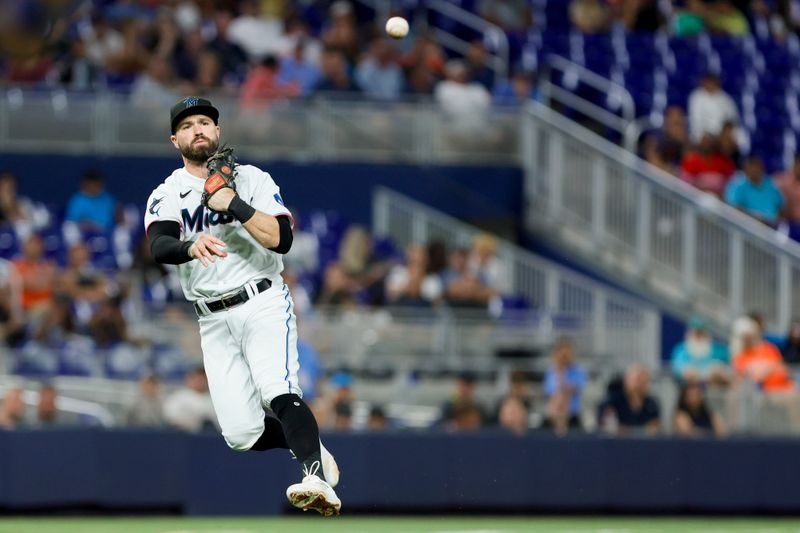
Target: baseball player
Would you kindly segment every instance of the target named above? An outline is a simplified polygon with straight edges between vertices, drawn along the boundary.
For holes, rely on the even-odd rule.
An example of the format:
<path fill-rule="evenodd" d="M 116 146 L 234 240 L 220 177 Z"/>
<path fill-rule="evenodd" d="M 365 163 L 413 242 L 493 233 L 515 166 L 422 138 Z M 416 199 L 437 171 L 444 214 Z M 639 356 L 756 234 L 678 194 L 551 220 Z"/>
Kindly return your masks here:
<path fill-rule="evenodd" d="M 214 409 L 227 445 L 237 451 L 289 448 L 302 466 L 303 480 L 287 488 L 289 502 L 303 510 L 314 509 L 326 516 L 339 514 L 341 503 L 333 489 L 340 475 L 333 457 L 320 443 L 317 421 L 303 400 L 298 380 L 297 330 L 292 298 L 281 278 L 283 256 L 292 245 L 292 221 L 271 175 L 251 165 L 236 165 L 230 148 L 219 150 L 219 112 L 207 99 L 188 97 L 171 108 L 171 143 L 180 151 L 184 165 L 176 170 L 149 195 L 144 221 L 155 261 L 177 266 L 182 288 L 198 315 L 203 359 Z"/>

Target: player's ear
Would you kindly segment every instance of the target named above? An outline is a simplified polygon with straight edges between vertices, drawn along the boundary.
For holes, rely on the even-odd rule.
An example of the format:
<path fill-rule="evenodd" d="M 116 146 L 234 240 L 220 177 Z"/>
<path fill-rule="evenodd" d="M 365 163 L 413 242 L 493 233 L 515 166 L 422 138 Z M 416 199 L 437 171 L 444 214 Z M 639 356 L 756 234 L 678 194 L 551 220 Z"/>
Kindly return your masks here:
<path fill-rule="evenodd" d="M 220 126 L 218 125 L 214 128 L 216 129 L 217 137 L 219 138 L 221 131 Z"/>
<path fill-rule="evenodd" d="M 171 135 L 170 137 L 170 141 L 171 141 L 175 148 L 179 148 L 179 146 L 177 142 L 177 138 L 175 135 Z"/>

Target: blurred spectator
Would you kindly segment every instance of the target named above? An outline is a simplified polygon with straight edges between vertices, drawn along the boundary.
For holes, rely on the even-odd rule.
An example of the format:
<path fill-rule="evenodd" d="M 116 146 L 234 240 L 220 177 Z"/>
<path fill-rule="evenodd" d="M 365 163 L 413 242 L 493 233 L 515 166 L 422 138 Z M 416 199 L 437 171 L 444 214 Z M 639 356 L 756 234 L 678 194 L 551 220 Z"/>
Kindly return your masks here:
<path fill-rule="evenodd" d="M 362 226 L 354 225 L 349 227 L 342 238 L 339 249 L 339 263 L 354 286 L 360 293 L 361 302 L 373 305 L 378 305 L 384 302 L 384 281 L 392 265 L 390 262 L 380 257 L 375 253 L 373 240 L 368 231 Z"/>
<path fill-rule="evenodd" d="M 719 152 L 733 163 L 736 168 L 741 168 L 743 162 L 742 155 L 739 149 L 738 142 L 736 136 L 736 125 L 731 122 L 725 122 L 722 127 L 719 137 L 718 145 L 719 147 Z"/>
<path fill-rule="evenodd" d="M 722 198 L 731 177 L 735 172 L 736 168 L 732 161 L 719 151 L 716 138 L 708 133 L 704 133 L 696 148 L 687 152 L 683 158 L 681 179 L 701 190 Z"/>
<path fill-rule="evenodd" d="M 218 425 L 208 389 L 208 384 L 205 372 L 202 367 L 197 367 L 186 374 L 184 387 L 178 390 L 167 397 L 163 405 L 164 417 L 169 425 L 185 430 L 195 432 L 213 429 Z"/>
<path fill-rule="evenodd" d="M 12 223 L 19 235 L 26 236 L 33 230 L 37 230 L 45 226 L 49 222 L 50 216 L 45 207 L 37 205 L 27 197 L 19 195 L 17 191 L 17 180 L 15 175 L 8 170 L 0 172 L 0 223 Z"/>
<path fill-rule="evenodd" d="M 23 399 L 24 390 L 18 386 L 13 386 L 7 389 L 0 410 L 0 428 L 9 429 L 17 428 L 25 423 L 25 413 L 26 409 Z"/>
<path fill-rule="evenodd" d="M 98 69 L 104 69 L 108 58 L 121 52 L 124 46 L 124 40 L 122 34 L 114 28 L 106 18 L 102 16 L 98 11 L 93 16 L 90 24 L 82 24 L 78 26 L 81 36 L 86 48 L 86 53 L 88 57 Z"/>
<path fill-rule="evenodd" d="M 386 280 L 386 298 L 388 304 L 404 306 L 430 306 L 439 302 L 443 293 L 443 284 L 440 276 L 428 272 L 428 261 L 426 249 L 421 244 L 410 244 L 406 251 L 406 261 L 404 265 L 396 265 L 390 270 Z"/>
<path fill-rule="evenodd" d="M 727 348 L 713 339 L 709 331 L 707 322 L 701 317 L 696 316 L 691 318 L 687 326 L 684 341 L 676 345 L 672 350 L 671 363 L 673 373 L 678 380 L 683 382 L 692 381 L 697 381 L 720 385 L 728 384 L 730 380 L 729 367 L 730 357 Z"/>
<path fill-rule="evenodd" d="M 482 128 L 486 124 L 491 101 L 491 95 L 483 85 L 469 80 L 469 72 L 463 61 L 457 60 L 450 60 L 444 68 L 445 79 L 437 84 L 434 91 L 434 98 L 454 128 L 460 130 L 476 130 Z"/>
<path fill-rule="evenodd" d="M 284 84 L 279 81 L 278 63 L 274 56 L 266 56 L 259 64 L 252 67 L 240 89 L 239 101 L 240 109 L 247 111 L 262 111 L 268 107 L 271 100 L 292 98 L 300 95 L 300 85 L 295 82 Z"/>
<path fill-rule="evenodd" d="M 750 30 L 749 22 L 742 12 L 735 8 L 730 0 L 716 0 L 711 6 L 707 20 L 708 26 L 711 31 L 715 33 L 733 36 L 742 36 L 748 34 Z"/>
<path fill-rule="evenodd" d="M 467 370 L 456 376 L 452 397 L 441 407 L 441 419 L 445 428 L 451 430 L 466 430 L 477 429 L 482 425 L 483 419 L 482 409 L 474 397 L 476 376 Z"/>
<path fill-rule="evenodd" d="M 25 318 L 22 306 L 22 279 L 13 264 L 9 261 L 0 258 L 0 338 L 9 346 L 16 346 L 23 338 L 25 331 Z"/>
<path fill-rule="evenodd" d="M 620 14 L 621 21 L 626 30 L 636 32 L 656 32 L 664 23 L 664 17 L 661 11 L 658 0 L 628 0 L 618 1 L 612 0 L 608 3 L 613 3 L 621 9 Z"/>
<path fill-rule="evenodd" d="M 456 307 L 486 307 L 490 300 L 497 295 L 495 290 L 489 286 L 468 268 L 468 252 L 463 249 L 455 249 L 450 255 L 448 268 L 443 275 L 446 300 L 449 305 Z"/>
<path fill-rule="evenodd" d="M 393 45 L 384 38 L 376 38 L 371 43 L 368 51 L 362 58 L 355 71 L 355 78 L 360 88 L 366 96 L 379 100 L 396 100 L 402 92 L 404 80 L 402 70 L 397 62 L 396 53 Z"/>
<path fill-rule="evenodd" d="M 107 55 L 105 59 L 105 69 L 107 73 L 107 82 L 119 87 L 127 87 L 134 80 L 136 75 L 145 69 L 149 55 L 143 44 L 142 34 L 144 27 L 144 22 L 137 19 L 128 19 L 122 23 L 122 48 Z"/>
<path fill-rule="evenodd" d="M 348 71 L 348 65 L 345 57 L 343 53 L 335 49 L 325 49 L 322 54 L 320 66 L 321 68 L 321 76 L 314 88 L 314 93 L 354 93 L 359 92 L 358 86 L 353 82 Z"/>
<path fill-rule="evenodd" d="M 375 405 L 370 408 L 369 416 L 367 422 L 367 429 L 370 431 L 382 431 L 388 428 L 388 421 L 384 410 L 381 406 Z"/>
<path fill-rule="evenodd" d="M 334 406 L 334 416 L 333 429 L 337 431 L 347 431 L 351 430 L 353 426 L 352 415 L 352 406 L 350 403 L 342 402 L 337 402 Z"/>
<path fill-rule="evenodd" d="M 743 171 L 737 174 L 729 183 L 725 192 L 725 200 L 731 205 L 741 210 L 768 225 L 775 227 L 777 223 L 785 204 L 783 196 L 769 175 L 765 174 L 763 162 L 759 157 L 750 155 L 746 160 Z"/>
<path fill-rule="evenodd" d="M 410 94 L 423 95 L 428 95 L 433 93 L 436 84 L 443 70 L 446 58 L 443 48 L 429 35 L 420 35 L 414 39 L 409 50 L 401 58 L 401 63 L 406 70 L 408 79 L 405 91 Z"/>
<path fill-rule="evenodd" d="M 429 242 L 427 248 L 427 273 L 441 277 L 447 267 L 448 256 L 447 255 L 447 246 L 445 242 L 441 240 L 436 239 Z"/>
<path fill-rule="evenodd" d="M 696 142 L 700 141 L 704 133 L 708 133 L 714 136 L 719 135 L 725 122 L 738 123 L 738 111 L 732 98 L 722 90 L 719 77 L 712 73 L 707 73 L 702 78 L 699 86 L 689 95 L 689 124 L 692 140 Z"/>
<path fill-rule="evenodd" d="M 71 300 L 64 295 L 59 294 L 53 299 L 51 304 L 44 307 L 41 313 L 28 323 L 31 333 L 30 338 L 31 342 L 45 347 L 60 348 L 77 332 L 71 309 Z"/>
<path fill-rule="evenodd" d="M 526 372 L 522 370 L 513 370 L 509 377 L 509 390 L 504 398 L 513 397 L 520 401 L 529 412 L 534 408 L 533 394 L 531 388 L 531 382 Z M 499 413 L 500 409 L 498 405 L 496 412 L 499 420 Z"/>
<path fill-rule="evenodd" d="M 676 4 L 677 9 L 673 18 L 673 30 L 677 37 L 693 37 L 705 31 L 705 18 L 708 12 L 705 0 L 686 0 L 683 6 Z"/>
<path fill-rule="evenodd" d="M 495 72 L 489 66 L 489 56 L 485 44 L 480 40 L 475 39 L 470 43 L 464 56 L 467 68 L 471 74 L 471 80 L 482 85 L 490 92 L 495 84 Z"/>
<path fill-rule="evenodd" d="M 472 274 L 483 283 L 497 291 L 503 290 L 503 278 L 502 265 L 497 256 L 497 239 L 493 235 L 486 233 L 482 233 L 474 236 L 468 260 L 468 268 Z"/>
<path fill-rule="evenodd" d="M 146 71 L 137 77 L 132 86 L 130 97 L 131 104 L 140 109 L 149 109 L 160 111 L 173 105 L 180 97 L 179 93 L 176 89 L 174 75 L 171 64 L 164 58 L 155 56 L 150 59 Z"/>
<path fill-rule="evenodd" d="M 280 67 L 278 77 L 279 83 L 284 85 L 295 84 L 299 86 L 301 95 L 309 94 L 317 84 L 320 78 L 321 74 L 318 64 L 310 59 L 306 55 L 306 48 L 309 41 L 308 38 L 302 37 L 296 39 L 292 49 L 292 53 L 283 57 L 280 61 Z"/>
<path fill-rule="evenodd" d="M 684 110 L 678 106 L 671 106 L 666 109 L 663 118 L 663 126 L 661 131 L 646 138 L 644 144 L 644 157 L 648 162 L 665 171 L 676 176 L 681 176 L 681 167 L 685 153 L 688 147 L 688 132 Z M 730 174 L 734 173 L 731 168 Z"/>
<path fill-rule="evenodd" d="M 649 394 L 650 380 L 650 371 L 642 365 L 633 365 L 626 371 L 621 388 L 610 387 L 609 393 L 598 409 L 601 430 L 611 434 L 622 435 L 641 432 L 648 434 L 653 434 L 661 431 L 660 411 L 657 401 Z"/>
<path fill-rule="evenodd" d="M 60 288 L 75 301 L 97 302 L 107 297 L 110 289 L 109 282 L 103 274 L 93 267 L 90 260 L 90 251 L 85 243 L 79 242 L 69 246 L 67 264 L 60 277 Z"/>
<path fill-rule="evenodd" d="M 518 33 L 526 31 L 531 24 L 532 19 L 530 3 L 526 0 L 480 0 L 477 2 L 479 15 L 502 28 L 508 33 Z"/>
<path fill-rule="evenodd" d="M 789 329 L 786 340 L 781 351 L 784 362 L 791 365 L 796 365 L 800 364 L 800 319 L 795 318 L 792 322 Z"/>
<path fill-rule="evenodd" d="M 69 45 L 69 52 L 62 57 L 56 66 L 56 75 L 59 83 L 70 90 L 79 91 L 89 91 L 95 89 L 101 72 L 99 67 L 89 58 L 86 43 L 79 39 L 74 39 Z"/>
<path fill-rule="evenodd" d="M 356 304 L 355 291 L 354 285 L 346 274 L 345 270 L 339 262 L 334 261 L 328 264 L 325 270 L 321 288 L 317 296 L 316 304 L 323 306 L 351 306 Z"/>
<path fill-rule="evenodd" d="M 193 92 L 202 95 L 210 95 L 221 92 L 228 94 L 235 94 L 237 88 L 233 85 L 223 85 L 222 71 L 219 59 L 214 51 L 208 50 L 203 50 L 200 54 L 198 58 L 196 75 L 193 81 L 194 83 Z"/>
<path fill-rule="evenodd" d="M 268 55 L 277 55 L 285 45 L 283 39 L 283 23 L 279 18 L 262 12 L 262 3 L 257 0 L 242 0 L 239 4 L 239 15 L 227 26 L 227 38 L 229 42 L 239 46 L 245 51 L 251 61 L 256 61 Z"/>
<path fill-rule="evenodd" d="M 173 59 L 177 76 L 184 81 L 191 82 L 197 78 L 199 65 L 201 56 L 206 49 L 201 30 L 199 28 L 187 32 L 181 35 L 173 53 Z"/>
<path fill-rule="evenodd" d="M 109 230 L 113 228 L 115 221 L 116 200 L 106 191 L 103 176 L 96 170 L 87 170 L 81 179 L 79 191 L 71 196 L 67 203 L 65 220 L 103 230 Z"/>
<path fill-rule="evenodd" d="M 569 14 L 573 25 L 579 29 L 582 33 L 591 34 L 606 32 L 609 29 L 611 21 L 610 13 L 607 4 L 600 0 L 571 0 L 569 7 Z"/>
<path fill-rule="evenodd" d="M 796 154 L 792 168 L 783 172 L 776 176 L 774 182 L 781 192 L 786 202 L 785 211 L 786 218 L 788 225 L 789 236 L 795 240 L 800 240 L 800 153 Z"/>
<path fill-rule="evenodd" d="M 677 435 L 694 437 L 703 436 L 723 436 L 725 430 L 721 417 L 710 409 L 705 397 L 705 391 L 700 383 L 690 381 L 682 386 L 674 418 L 674 430 Z"/>
<path fill-rule="evenodd" d="M 53 385 L 46 383 L 41 385 L 39 392 L 39 397 L 36 410 L 36 417 L 34 425 L 43 427 L 61 425 L 78 422 L 75 418 L 68 415 L 68 414 L 58 410 L 57 403 L 58 392 Z"/>
<path fill-rule="evenodd" d="M 515 397 L 510 396 L 503 399 L 500 406 L 498 418 L 500 427 L 508 430 L 516 434 L 521 435 L 525 433 L 528 429 L 528 422 L 529 414 L 528 409 L 522 401 Z"/>
<path fill-rule="evenodd" d="M 319 239 L 315 233 L 304 228 L 301 222 L 301 216 L 296 209 L 291 209 L 293 220 L 294 218 L 293 240 L 291 249 L 283 258 L 285 269 L 293 273 L 299 278 L 307 274 L 316 273 L 319 266 Z"/>
<path fill-rule="evenodd" d="M 353 378 L 349 373 L 340 370 L 329 377 L 325 393 L 317 398 L 313 405 L 313 411 L 321 428 L 351 429 L 352 421 L 352 410 L 353 396 L 352 392 Z"/>
<path fill-rule="evenodd" d="M 738 375 L 751 381 L 756 384 L 766 393 L 794 392 L 797 388 L 784 362 L 780 352 L 775 345 L 762 339 L 758 325 L 750 317 L 742 317 L 733 322 L 732 337 L 730 344 L 734 367 Z"/>
<path fill-rule="evenodd" d="M 93 340 L 98 348 L 108 348 L 113 347 L 122 342 L 129 341 L 126 321 L 122 313 L 119 300 L 116 296 L 111 298 L 107 298 L 99 302 L 94 313 L 88 323 L 88 328 Z"/>
<path fill-rule="evenodd" d="M 139 380 L 139 393 L 135 399 L 127 408 L 125 414 L 125 423 L 130 426 L 149 427 L 159 427 L 165 424 L 163 404 L 160 389 L 160 383 L 157 377 L 153 374 L 147 374 Z"/>
<path fill-rule="evenodd" d="M 45 257 L 42 237 L 37 234 L 31 234 L 23 243 L 21 255 L 13 260 L 12 262 L 22 281 L 22 307 L 27 312 L 40 312 L 51 303 L 58 273 L 56 264 Z"/>
<path fill-rule="evenodd" d="M 547 369 L 544 380 L 544 392 L 548 400 L 545 412 L 546 419 L 545 426 L 551 428 L 558 434 L 565 434 L 571 429 L 580 429 L 581 395 L 587 381 L 586 372 L 574 361 L 574 347 L 568 339 L 561 339 L 554 346 L 551 365 Z"/>
<path fill-rule="evenodd" d="M 208 42 L 207 46 L 209 50 L 213 51 L 219 60 L 221 69 L 224 74 L 228 76 L 232 76 L 234 80 L 240 80 L 244 78 L 247 65 L 247 53 L 238 45 L 230 40 L 229 36 L 229 32 L 233 18 L 231 11 L 224 9 L 217 9 L 214 13 L 213 18 L 215 33 L 214 38 Z"/>
<path fill-rule="evenodd" d="M 351 3 L 345 0 L 337 0 L 330 5 L 328 26 L 322 29 L 321 39 L 324 46 L 340 52 L 349 64 L 355 63 L 360 50 L 358 33 L 355 16 Z"/>
<path fill-rule="evenodd" d="M 539 93 L 534 81 L 535 74 L 521 69 L 515 69 L 512 73 L 510 78 L 496 84 L 494 88 L 493 97 L 494 103 L 500 105 L 524 105 L 526 102 L 539 99 Z"/>

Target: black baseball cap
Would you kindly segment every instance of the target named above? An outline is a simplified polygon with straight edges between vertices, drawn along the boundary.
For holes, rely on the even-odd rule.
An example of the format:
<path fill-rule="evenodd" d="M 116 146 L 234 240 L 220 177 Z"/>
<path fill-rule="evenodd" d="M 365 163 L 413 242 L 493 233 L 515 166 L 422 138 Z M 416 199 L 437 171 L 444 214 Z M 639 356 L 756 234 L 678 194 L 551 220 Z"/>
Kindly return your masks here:
<path fill-rule="evenodd" d="M 178 124 L 184 117 L 195 114 L 201 114 L 210 117 L 217 125 L 219 116 L 219 112 L 212 104 L 209 100 L 195 96 L 191 96 L 178 101 L 171 109 L 171 131 L 174 135 Z"/>

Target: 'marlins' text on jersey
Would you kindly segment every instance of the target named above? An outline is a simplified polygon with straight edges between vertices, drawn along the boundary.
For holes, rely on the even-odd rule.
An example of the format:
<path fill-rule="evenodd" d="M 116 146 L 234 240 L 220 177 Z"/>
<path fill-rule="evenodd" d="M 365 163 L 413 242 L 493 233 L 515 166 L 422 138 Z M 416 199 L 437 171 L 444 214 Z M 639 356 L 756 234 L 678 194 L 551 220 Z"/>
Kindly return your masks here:
<path fill-rule="evenodd" d="M 183 228 L 186 233 L 192 232 L 197 233 L 202 232 L 204 227 L 206 228 L 213 226 L 232 223 L 235 219 L 233 215 L 215 212 L 210 210 L 206 211 L 205 207 L 202 204 L 197 206 L 191 214 L 188 208 L 182 208 L 181 212 Z"/>

